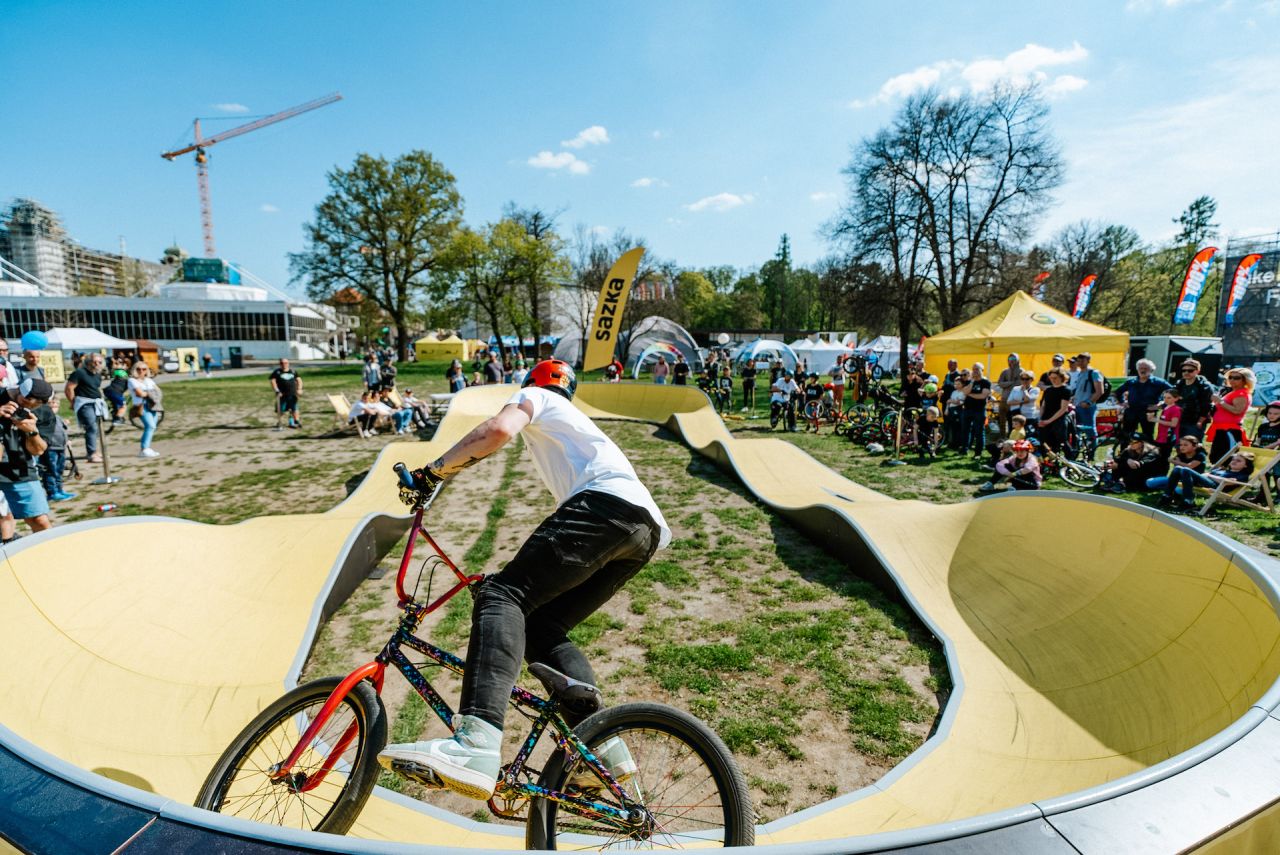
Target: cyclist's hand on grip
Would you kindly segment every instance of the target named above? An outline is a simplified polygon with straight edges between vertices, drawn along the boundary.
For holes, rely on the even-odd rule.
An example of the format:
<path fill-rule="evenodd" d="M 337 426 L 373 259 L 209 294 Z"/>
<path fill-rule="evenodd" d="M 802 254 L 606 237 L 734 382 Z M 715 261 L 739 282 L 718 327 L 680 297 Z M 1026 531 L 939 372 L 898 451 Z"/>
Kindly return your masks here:
<path fill-rule="evenodd" d="M 415 488 L 423 492 L 429 493 L 445 480 L 444 476 L 429 467 L 421 467 L 423 468 L 413 470 L 409 473 L 413 480 Z"/>

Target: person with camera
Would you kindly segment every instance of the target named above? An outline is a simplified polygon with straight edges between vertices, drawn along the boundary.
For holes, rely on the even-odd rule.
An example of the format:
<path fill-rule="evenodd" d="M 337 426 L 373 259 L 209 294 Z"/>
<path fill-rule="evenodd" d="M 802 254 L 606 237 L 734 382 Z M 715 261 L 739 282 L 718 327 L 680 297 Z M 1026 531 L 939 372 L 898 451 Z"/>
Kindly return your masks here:
<path fill-rule="evenodd" d="M 41 437 L 34 411 L 53 398 L 53 388 L 48 382 L 35 376 L 21 382 L 17 387 L 0 390 L 0 448 L 5 454 L 0 466 L 0 491 L 6 507 L 0 509 L 0 542 L 8 542 L 16 538 L 16 518 L 24 519 L 34 533 L 50 528 L 48 500 L 40 483 L 37 461 L 47 448 L 45 440 Z"/>

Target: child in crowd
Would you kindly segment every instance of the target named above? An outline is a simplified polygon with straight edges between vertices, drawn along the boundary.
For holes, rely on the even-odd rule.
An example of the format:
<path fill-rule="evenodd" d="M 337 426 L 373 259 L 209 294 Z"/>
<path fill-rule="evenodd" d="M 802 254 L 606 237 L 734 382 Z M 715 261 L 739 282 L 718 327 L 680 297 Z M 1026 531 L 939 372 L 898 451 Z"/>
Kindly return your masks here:
<path fill-rule="evenodd" d="M 924 409 L 916 423 L 917 443 L 917 448 L 921 458 L 927 456 L 932 459 L 936 457 L 942 439 L 941 430 L 942 425 L 938 408 L 934 406 L 929 406 Z"/>
<path fill-rule="evenodd" d="M 1198 473 L 1203 473 L 1207 466 L 1207 451 L 1201 447 L 1199 440 L 1192 434 L 1178 439 L 1175 444 L 1176 450 L 1170 462 L 1175 467 L 1189 468 Z M 1167 476 L 1157 476 L 1148 479 L 1145 486 L 1149 490 L 1164 490 L 1171 479 Z"/>
<path fill-rule="evenodd" d="M 46 403 L 35 410 L 38 431 L 47 444 L 46 450 L 39 456 L 37 468 L 49 501 L 62 501 L 75 498 L 77 494 L 65 491 L 63 484 L 63 473 L 65 466 L 68 439 L 67 430 L 67 422 L 58 415 L 55 409 Z"/>
<path fill-rule="evenodd" d="M 1253 445 L 1260 448 L 1271 449 L 1280 449 L 1280 401 L 1272 401 L 1266 405 L 1263 411 L 1261 420 L 1257 423 Z"/>
<path fill-rule="evenodd" d="M 1008 450 L 1013 447 L 1007 444 L 1013 440 L 1005 435 L 999 419 L 993 415 L 987 421 L 983 428 L 984 436 L 984 447 L 990 456 L 988 465 L 994 467 L 998 461 L 1007 456 Z"/>
<path fill-rule="evenodd" d="M 991 492 L 997 489 L 1036 490 L 1040 488 L 1042 481 L 1039 461 L 1032 452 L 1032 444 L 1024 439 L 1013 443 L 1011 455 L 999 461 L 992 479 L 986 482 L 979 488 L 981 492 Z M 1007 478 L 1009 482 L 1007 485 L 1003 483 Z"/>
<path fill-rule="evenodd" d="M 1155 415 L 1156 425 L 1156 444 L 1162 455 L 1166 459 L 1170 456 L 1179 433 L 1182 409 L 1179 404 L 1180 398 L 1179 393 L 1174 389 L 1167 389 L 1162 394 L 1162 402 Z"/>
<path fill-rule="evenodd" d="M 1170 475 L 1160 501 L 1161 505 L 1174 505 L 1175 497 L 1181 486 L 1181 499 L 1178 508 L 1185 511 L 1194 511 L 1196 507 L 1194 492 L 1195 486 L 1212 488 L 1225 481 L 1247 482 L 1252 474 L 1255 458 L 1252 452 L 1238 452 L 1230 456 L 1223 467 L 1214 469 L 1204 475 L 1187 467 L 1176 466 Z"/>
<path fill-rule="evenodd" d="M 1104 462 L 1102 467 L 1104 472 L 1098 487 L 1118 494 L 1128 491 L 1140 491 L 1146 488 L 1148 480 L 1165 474 L 1169 466 L 1157 447 L 1148 443 L 1140 432 L 1135 432 L 1130 438 L 1129 444 L 1111 459 Z"/>
<path fill-rule="evenodd" d="M 1019 440 L 1027 439 L 1026 424 L 1026 417 L 1021 414 L 1016 414 L 1011 417 L 1011 428 L 1008 439 L 1015 442 Z"/>

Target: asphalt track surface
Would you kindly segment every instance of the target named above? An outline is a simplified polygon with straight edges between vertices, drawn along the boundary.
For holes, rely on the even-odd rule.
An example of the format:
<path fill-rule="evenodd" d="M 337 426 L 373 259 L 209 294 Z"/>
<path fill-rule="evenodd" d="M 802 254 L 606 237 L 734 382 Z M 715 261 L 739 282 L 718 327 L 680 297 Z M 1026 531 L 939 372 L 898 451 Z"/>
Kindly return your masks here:
<path fill-rule="evenodd" d="M 898 592 L 943 643 L 955 688 L 933 737 L 877 784 L 759 828 L 756 843 L 783 851 L 897 851 L 922 845 L 940 851 L 1241 851 L 1274 843 L 1280 794 L 1279 633 L 1276 561 L 1197 525 L 1130 503 L 1066 493 L 1023 494 L 949 505 L 893 500 L 835 474 L 785 440 L 733 438 L 697 389 L 584 383 L 577 404 L 593 418 L 636 419 L 667 425 L 692 447 L 733 472 L 760 500 L 794 521 L 863 574 Z M 325 514 L 261 517 L 225 527 L 147 516 L 81 523 L 19 541 L 0 556 L 0 666 L 9 686 L 0 696 L 0 789 L 19 795 L 0 809 L 0 835 L 31 852 L 177 851 L 173 839 L 215 841 L 223 851 L 423 851 L 421 847 L 520 849 L 520 831 L 476 823 L 379 789 L 351 834 L 367 841 L 282 831 L 186 808 L 224 746 L 255 713 L 293 685 L 318 627 L 405 529 L 391 465 L 429 460 L 504 403 L 511 387 L 480 387 L 460 394 L 432 442 L 388 445 L 357 492 Z M 373 841 L 412 841 L 413 849 Z"/>

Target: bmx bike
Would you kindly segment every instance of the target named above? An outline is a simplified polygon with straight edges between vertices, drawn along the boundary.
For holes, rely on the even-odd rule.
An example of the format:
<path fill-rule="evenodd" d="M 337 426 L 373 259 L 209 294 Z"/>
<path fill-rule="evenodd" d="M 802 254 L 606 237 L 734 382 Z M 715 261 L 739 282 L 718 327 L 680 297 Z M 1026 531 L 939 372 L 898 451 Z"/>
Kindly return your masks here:
<path fill-rule="evenodd" d="M 599 691 L 536 662 L 529 669 L 548 691 L 545 699 L 516 686 L 510 703 L 533 724 L 515 757 L 503 767 L 488 806 L 496 817 L 524 821 L 526 844 L 531 849 L 636 847 L 739 846 L 754 842 L 754 815 L 747 787 L 730 751 L 704 723 L 687 713 L 658 703 L 628 703 L 600 709 L 572 729 L 560 713 L 564 704 L 580 710 L 585 700 L 599 708 Z M 342 678 L 329 677 L 302 684 L 268 706 L 242 730 L 207 774 L 195 806 L 286 827 L 343 834 L 353 825 L 373 790 L 379 770 L 377 755 L 386 743 L 388 723 L 380 693 L 388 665 L 399 671 L 450 731 L 453 711 L 422 672 L 428 666 L 464 674 L 465 661 L 414 635 L 422 620 L 456 595 L 482 582 L 482 575 L 467 575 L 451 561 L 423 526 L 423 516 L 440 491 L 419 492 L 403 464 L 396 464 L 402 500 L 414 510 L 409 536 L 395 583 L 402 615 L 391 637 L 374 659 Z M 612 740 L 622 740 L 634 761 L 623 770 L 611 770 L 598 756 Z M 431 577 L 443 567 L 457 578 L 450 589 L 431 602 Z M 412 592 L 404 586 L 420 538 L 432 553 L 420 565 Z M 554 741 L 539 770 L 531 765 L 532 753 L 545 733 Z M 430 789 L 444 784 L 415 768 L 414 779 Z M 421 653 L 430 662 L 414 665 L 403 648 Z M 425 603 L 416 599 L 425 573 L 429 573 Z"/>

